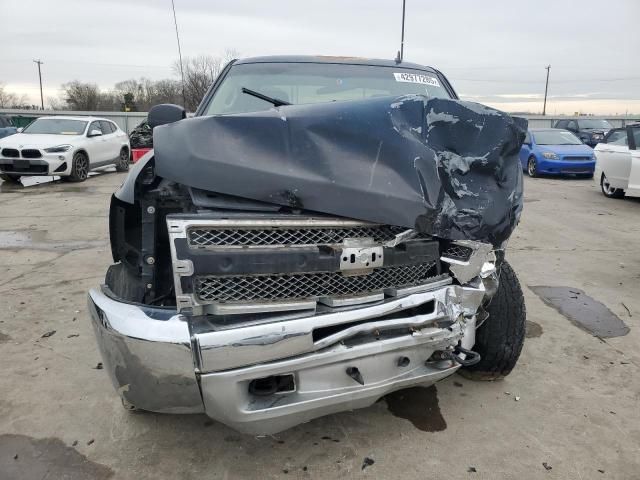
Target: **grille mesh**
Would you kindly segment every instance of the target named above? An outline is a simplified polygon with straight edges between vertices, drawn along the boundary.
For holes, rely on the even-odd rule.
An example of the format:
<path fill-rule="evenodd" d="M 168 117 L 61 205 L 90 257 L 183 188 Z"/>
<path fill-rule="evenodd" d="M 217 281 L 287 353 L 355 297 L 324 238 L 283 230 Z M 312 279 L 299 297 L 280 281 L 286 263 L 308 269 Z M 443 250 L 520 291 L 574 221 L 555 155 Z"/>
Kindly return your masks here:
<path fill-rule="evenodd" d="M 469 247 L 453 244 L 447 248 L 443 254 L 444 257 L 450 258 L 455 260 L 464 261 L 469 260 L 473 250 Z"/>
<path fill-rule="evenodd" d="M 378 268 L 368 275 L 344 276 L 338 272 L 307 273 L 284 275 L 226 276 L 205 276 L 196 278 L 196 293 L 200 300 L 207 302 L 296 300 L 330 296 L 357 295 L 375 292 L 392 287 L 406 287 L 428 282 L 429 278 L 437 275 L 436 262 Z"/>
<path fill-rule="evenodd" d="M 381 225 L 379 226 L 369 226 L 344 228 L 316 227 L 265 229 L 267 228 L 242 229 L 190 228 L 188 232 L 189 245 L 193 247 L 262 246 L 289 245 L 325 245 L 340 244 L 346 238 L 353 238 L 372 237 L 377 243 L 392 240 L 397 234 L 407 230 L 402 227 Z"/>

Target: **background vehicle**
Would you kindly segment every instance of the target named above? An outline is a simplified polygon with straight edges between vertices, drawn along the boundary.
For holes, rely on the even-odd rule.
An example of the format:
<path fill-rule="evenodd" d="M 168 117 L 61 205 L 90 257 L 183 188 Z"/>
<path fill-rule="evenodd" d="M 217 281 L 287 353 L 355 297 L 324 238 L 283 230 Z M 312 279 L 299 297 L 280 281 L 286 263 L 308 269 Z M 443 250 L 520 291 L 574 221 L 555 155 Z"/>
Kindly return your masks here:
<path fill-rule="evenodd" d="M 563 129 L 570 131 L 578 136 L 582 142 L 592 147 L 593 147 L 602 141 L 607 132 L 614 127 L 606 120 L 585 118 L 586 119 L 578 119 L 560 120 L 555 123 L 554 128 Z"/>
<path fill-rule="evenodd" d="M 132 161 L 135 163 L 146 153 L 153 148 L 153 135 L 151 127 L 149 125 L 147 119 L 135 127 L 130 134 L 129 138 L 132 154 Z"/>
<path fill-rule="evenodd" d="M 12 121 L 11 121 L 10 117 L 0 115 L 0 139 L 10 135 L 17 133 L 17 127 L 13 125 Z"/>
<path fill-rule="evenodd" d="M 523 167 L 532 178 L 544 174 L 568 174 L 592 177 L 595 166 L 595 159 L 592 148 L 584 144 L 572 133 L 566 130 L 550 129 L 529 129 L 520 151 L 520 160 Z"/>
<path fill-rule="evenodd" d="M 55 175 L 74 181 L 85 181 L 90 170 L 115 164 L 117 171 L 127 171 L 129 164 L 129 142 L 126 134 L 114 123 L 106 119 L 91 117 L 40 117 L 25 128 L 22 132 L 0 140 L 0 174 L 5 181 L 18 181 L 21 176 L 30 175 Z"/>
<path fill-rule="evenodd" d="M 323 57 L 263 57 L 231 62 L 208 91 L 194 118 L 186 119 L 183 107 L 160 104 L 149 111 L 149 124 L 154 130 L 154 153 L 137 162 L 110 205 L 110 235 L 114 264 L 109 267 L 104 285 L 89 292 L 89 309 L 104 365 L 126 407 L 173 413 L 202 412 L 247 434 L 273 433 L 329 413 L 368 406 L 389 392 L 414 385 L 429 385 L 463 368 L 472 378 L 495 379 L 507 376 L 517 362 L 524 340 L 525 324 L 524 298 L 516 275 L 504 258 L 502 246 L 512 231 L 522 206 L 521 175 L 517 154 L 526 124 L 488 107 L 461 104 L 446 78 L 431 67 L 383 60 Z M 480 238 L 461 239 L 448 231 L 417 232 L 414 212 L 424 213 L 423 192 L 441 191 L 440 176 L 409 153 L 427 152 L 425 104 L 429 103 L 431 135 L 448 135 L 447 147 L 483 158 L 465 169 L 465 194 L 450 201 L 470 202 L 467 208 L 436 205 L 438 222 L 423 227 L 436 229 L 458 219 L 443 220 L 451 212 L 481 219 Z M 483 139 L 469 149 L 469 131 Z M 486 176 L 486 168 L 496 168 L 496 177 Z"/>
<path fill-rule="evenodd" d="M 617 128 L 610 131 L 603 142 L 597 145 L 594 151 L 597 159 L 596 170 L 603 194 L 610 198 L 621 198 L 626 196 L 640 197 L 640 124 L 635 124 L 622 128 Z"/>

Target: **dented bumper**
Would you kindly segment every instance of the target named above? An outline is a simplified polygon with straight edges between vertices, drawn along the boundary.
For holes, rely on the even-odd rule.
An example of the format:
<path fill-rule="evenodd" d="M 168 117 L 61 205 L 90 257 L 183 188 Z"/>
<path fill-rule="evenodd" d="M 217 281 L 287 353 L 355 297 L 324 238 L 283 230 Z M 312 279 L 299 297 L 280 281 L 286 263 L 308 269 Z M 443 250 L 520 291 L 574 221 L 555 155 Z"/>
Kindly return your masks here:
<path fill-rule="evenodd" d="M 92 321 L 105 366 L 116 389 L 125 402 L 144 410 L 168 413 L 204 413 L 242 432 L 254 434 L 274 433 L 317 417 L 344 410 L 365 407 L 391 391 L 419 384 L 430 384 L 453 373 L 459 366 L 450 360 L 434 360 L 432 354 L 437 351 L 450 349 L 459 343 L 470 349 L 475 341 L 475 314 L 486 293 L 483 282 L 479 281 L 475 287 L 439 283 L 426 290 L 403 297 L 311 317 L 193 333 L 185 317 L 171 310 L 127 304 L 114 299 L 105 287 L 89 291 L 89 304 Z M 287 378 L 286 388 L 272 390 L 255 388 L 256 383 L 271 378 Z M 345 372 L 356 367 L 360 379 Z"/>

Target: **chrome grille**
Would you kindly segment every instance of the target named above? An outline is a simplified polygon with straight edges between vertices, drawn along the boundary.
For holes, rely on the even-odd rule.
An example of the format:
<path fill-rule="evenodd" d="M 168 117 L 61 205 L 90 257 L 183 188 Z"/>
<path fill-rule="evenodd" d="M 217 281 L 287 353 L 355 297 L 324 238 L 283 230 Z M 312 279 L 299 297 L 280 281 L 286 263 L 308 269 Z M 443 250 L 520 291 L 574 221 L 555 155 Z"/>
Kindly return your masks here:
<path fill-rule="evenodd" d="M 450 259 L 462 261 L 468 261 L 473 251 L 470 247 L 455 244 L 451 244 L 445 251 L 442 256 Z"/>
<path fill-rule="evenodd" d="M 206 227 L 195 227 L 188 229 L 188 241 L 190 246 L 196 248 L 242 246 L 277 246 L 329 245 L 342 243 L 345 238 L 354 238 L 371 237 L 377 242 L 385 242 L 393 239 L 397 234 L 407 230 L 407 228 L 382 225 L 371 225 L 373 226 L 349 227 L 317 227 L 291 228 L 281 227 L 272 229 L 266 228 L 239 228 L 230 229 Z"/>
<path fill-rule="evenodd" d="M 276 301 L 306 299 L 333 296 L 362 295 L 381 291 L 387 288 L 409 287 L 425 283 L 437 275 L 436 262 L 378 268 L 368 275 L 345 276 L 338 272 L 303 273 L 297 274 L 240 276 L 209 276 L 197 277 L 195 281 L 196 294 L 201 301 L 210 302 L 254 301 Z"/>

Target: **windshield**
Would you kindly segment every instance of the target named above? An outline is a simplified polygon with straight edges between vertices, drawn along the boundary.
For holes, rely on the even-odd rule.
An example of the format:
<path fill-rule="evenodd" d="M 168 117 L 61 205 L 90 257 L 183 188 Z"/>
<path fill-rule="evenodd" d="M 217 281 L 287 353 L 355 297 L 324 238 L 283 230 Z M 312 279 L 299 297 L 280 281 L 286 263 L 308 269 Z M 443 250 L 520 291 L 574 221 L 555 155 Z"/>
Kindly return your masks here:
<path fill-rule="evenodd" d="M 54 119 L 37 119 L 24 129 L 22 133 L 29 134 L 46 134 L 69 135 L 83 135 L 87 123 L 86 121 L 65 119 L 61 118 L 56 118 Z"/>
<path fill-rule="evenodd" d="M 591 129 L 610 129 L 614 127 L 606 120 L 596 119 L 587 119 L 585 120 L 579 120 L 578 123 L 580 128 Z"/>
<path fill-rule="evenodd" d="M 533 132 L 535 143 L 539 145 L 580 145 L 583 143 L 574 134 L 568 131 L 556 130 L 545 131 Z"/>
<path fill-rule="evenodd" d="M 372 97 L 420 94 L 430 97 L 451 98 L 435 73 L 405 68 L 339 64 L 291 63 L 257 63 L 234 65 L 230 70 L 207 107 L 204 115 L 229 114 L 265 110 L 273 107 L 273 103 L 242 92 L 242 88 L 249 89 L 269 97 L 294 104 L 305 104 L 363 99 Z"/>

